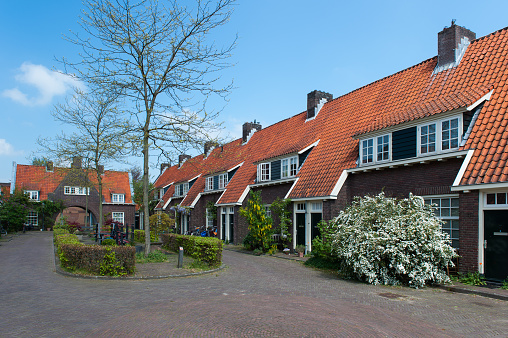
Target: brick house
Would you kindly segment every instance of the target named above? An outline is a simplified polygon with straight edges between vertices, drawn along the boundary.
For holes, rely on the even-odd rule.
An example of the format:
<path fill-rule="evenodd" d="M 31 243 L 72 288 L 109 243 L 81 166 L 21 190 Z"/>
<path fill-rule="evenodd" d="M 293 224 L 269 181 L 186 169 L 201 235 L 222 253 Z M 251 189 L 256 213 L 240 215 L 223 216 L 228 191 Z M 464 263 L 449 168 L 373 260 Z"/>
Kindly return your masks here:
<path fill-rule="evenodd" d="M 164 166 L 155 186 L 160 192 L 159 210 L 167 212 L 174 205 L 186 206 L 191 213 L 183 216 L 183 224 L 192 226 L 217 225 L 221 239 L 240 244 L 247 231 L 246 223 L 238 214 L 238 208 L 245 204 L 249 190 L 261 190 L 264 203 L 271 204 L 276 197 L 293 200 L 293 245 L 302 244 L 312 251 L 312 238 L 316 236 L 316 225 L 321 219 L 330 220 L 355 197 L 384 191 L 388 196 L 404 197 L 411 193 L 422 196 L 426 202 L 436 204 L 436 214 L 446 222 L 442 229 L 450 234 L 453 246 L 460 251 L 460 271 L 479 271 L 489 278 L 501 280 L 508 276 L 508 111 L 508 27 L 478 39 L 472 31 L 453 24 L 438 33 L 438 55 L 413 66 L 334 99 L 331 94 L 315 90 L 307 95 L 307 110 L 263 129 L 256 123 L 245 123 L 243 137 L 221 147 L 205 150 L 203 155 L 185 159 L 175 166 Z M 215 202 L 218 212 L 216 220 L 211 220 L 205 209 L 209 201 Z"/>
<path fill-rule="evenodd" d="M 81 167 L 81 158 L 75 158 L 70 168 L 55 167 L 52 162 L 48 162 L 46 166 L 24 165 L 13 163 L 13 184 L 11 188 L 11 193 L 16 189 L 23 189 L 33 201 L 54 200 L 62 200 L 66 209 L 61 213 L 70 221 L 85 225 L 85 217 L 89 217 L 86 224 L 97 224 L 99 211 L 99 198 L 96 175 L 94 171 L 87 172 Z M 135 205 L 132 200 L 130 180 L 128 172 L 110 171 L 104 171 L 102 175 L 103 193 L 102 199 L 104 219 L 110 218 L 128 225 L 134 225 Z M 41 219 L 36 211 L 30 211 L 27 221 L 36 228 L 41 228 L 49 226 L 40 223 Z M 87 208 L 89 214 L 84 213 Z"/>

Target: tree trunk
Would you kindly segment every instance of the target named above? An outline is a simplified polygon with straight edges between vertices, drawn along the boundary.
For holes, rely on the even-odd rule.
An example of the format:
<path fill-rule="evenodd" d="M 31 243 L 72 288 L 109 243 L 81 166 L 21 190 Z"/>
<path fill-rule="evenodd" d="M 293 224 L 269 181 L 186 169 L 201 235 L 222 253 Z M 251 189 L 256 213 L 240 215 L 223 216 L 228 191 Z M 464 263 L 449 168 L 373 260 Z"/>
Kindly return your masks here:
<path fill-rule="evenodd" d="M 149 141 L 147 127 L 146 125 L 144 132 L 143 141 L 144 170 L 143 173 L 143 205 L 144 213 L 143 211 L 145 238 L 145 257 L 150 253 L 150 241 L 151 243 L 150 235 L 149 212 Z"/>
<path fill-rule="evenodd" d="M 100 233 L 102 228 L 103 222 L 103 205 L 102 196 L 103 198 L 102 190 L 103 192 L 102 178 L 101 173 L 97 170 L 98 187 L 99 199 L 99 203 L 98 208 L 99 206 L 98 225 L 98 232 Z"/>

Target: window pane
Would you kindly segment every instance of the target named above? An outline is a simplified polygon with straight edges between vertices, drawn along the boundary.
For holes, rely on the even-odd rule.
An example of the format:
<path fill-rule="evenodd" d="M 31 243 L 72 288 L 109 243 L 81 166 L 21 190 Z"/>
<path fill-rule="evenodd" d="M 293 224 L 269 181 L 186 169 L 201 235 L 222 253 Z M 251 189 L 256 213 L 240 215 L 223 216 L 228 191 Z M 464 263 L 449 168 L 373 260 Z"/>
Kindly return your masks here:
<path fill-rule="evenodd" d="M 441 202 L 441 206 L 444 207 L 449 207 L 450 205 L 450 200 L 448 199 L 442 199 Z"/>
<path fill-rule="evenodd" d="M 504 204 L 508 203 L 506 201 L 506 193 L 498 193 L 497 196 L 497 204 Z"/>
<path fill-rule="evenodd" d="M 496 194 L 487 194 L 487 204 L 495 204 Z"/>

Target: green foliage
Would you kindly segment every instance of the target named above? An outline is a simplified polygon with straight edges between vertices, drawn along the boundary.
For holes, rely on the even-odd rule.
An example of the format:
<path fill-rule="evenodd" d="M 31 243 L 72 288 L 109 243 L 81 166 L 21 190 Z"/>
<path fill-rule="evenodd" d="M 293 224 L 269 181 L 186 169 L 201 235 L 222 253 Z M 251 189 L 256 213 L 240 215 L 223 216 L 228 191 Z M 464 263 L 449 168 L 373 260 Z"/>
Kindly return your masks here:
<path fill-rule="evenodd" d="M 214 202 L 212 201 L 208 201 L 206 204 L 206 210 L 210 211 L 209 212 L 209 214 L 213 220 L 216 220 L 217 218 L 217 207 L 216 207 Z M 206 214 L 205 217 L 207 216 Z"/>
<path fill-rule="evenodd" d="M 134 239 L 136 242 L 143 243 L 145 240 L 145 231 L 143 230 L 134 230 Z M 156 242 L 156 233 L 151 231 L 150 237 L 151 241 L 152 242 Z"/>
<path fill-rule="evenodd" d="M 339 265 L 337 261 L 332 261 L 328 259 L 321 256 L 312 256 L 306 261 L 305 261 L 304 265 L 313 267 L 318 269 L 327 270 L 332 270 L 336 271 L 339 267 Z M 313 249 L 313 254 L 314 252 L 314 247 Z"/>
<path fill-rule="evenodd" d="M 0 222 L 7 232 L 14 232 L 23 230 L 23 226 L 27 219 L 28 214 L 33 204 L 30 200 L 28 196 L 24 194 L 22 190 L 16 190 L 11 196 L 0 195 Z"/>
<path fill-rule="evenodd" d="M 279 219 L 279 227 L 274 229 L 274 233 L 279 233 L 281 236 L 282 246 L 287 247 L 292 243 L 292 238 L 291 234 L 290 229 L 292 222 L 291 217 L 292 219 L 292 201 L 289 199 L 280 199 L 278 196 L 273 202 L 270 207 L 270 209 L 274 215 L 277 215 Z"/>
<path fill-rule="evenodd" d="M 62 268 L 72 271 L 78 271 L 96 275 L 104 273 L 118 276 L 127 273 L 133 273 L 135 269 L 135 248 L 126 246 L 111 246 L 85 245 L 79 242 L 76 235 L 67 233 L 67 229 L 58 229 L 54 231 L 54 241 Z"/>
<path fill-rule="evenodd" d="M 266 253 L 270 248 L 272 239 L 271 236 L 273 233 L 272 228 L 272 219 L 267 216 L 261 198 L 261 191 L 255 192 L 251 190 L 249 199 L 245 208 L 240 208 L 239 212 L 246 220 L 248 224 L 249 235 L 248 236 L 249 240 L 247 243 L 244 239 L 244 244 L 246 248 L 252 250 L 259 249 Z"/>
<path fill-rule="evenodd" d="M 441 230 L 442 221 L 436 218 L 432 207 L 425 204 L 422 198 L 410 194 L 409 198 L 401 199 L 388 198 L 382 193 L 372 197 L 356 198 L 352 205 L 342 211 L 336 219 L 329 225 L 333 231 L 332 253 L 337 256 L 340 263 L 340 273 L 344 276 L 361 280 L 374 284 L 389 284 L 393 285 L 404 284 L 415 288 L 422 287 L 429 283 L 441 283 L 449 281 L 446 271 L 447 266 L 453 266 L 452 259 L 457 256 L 450 244 L 449 236 Z"/>
<path fill-rule="evenodd" d="M 458 280 L 460 282 L 464 284 L 478 286 L 486 285 L 485 279 L 484 277 L 480 275 L 478 271 L 477 271 L 473 273 L 471 272 L 466 273 L 468 274 L 459 273 Z"/>
<path fill-rule="evenodd" d="M 336 255 L 332 254 L 332 247 L 333 237 L 336 229 L 332 222 L 327 222 L 323 220 L 318 223 L 317 226 L 320 232 L 320 237 L 317 237 L 312 240 L 312 256 L 320 259 L 328 261 L 332 265 L 337 265 L 338 259 Z"/>
<path fill-rule="evenodd" d="M 117 244 L 115 240 L 111 238 L 107 238 L 101 241 L 101 245 L 106 246 L 115 246 Z"/>
<path fill-rule="evenodd" d="M 175 220 L 169 217 L 169 215 L 165 213 L 157 213 L 149 217 L 151 239 L 154 243 L 160 234 L 173 232 L 173 228 L 175 224 Z"/>
<path fill-rule="evenodd" d="M 110 248 L 106 248 L 106 252 L 103 259 L 102 263 L 100 265 L 100 275 L 104 276 L 108 275 L 109 276 L 122 276 L 127 274 L 125 267 L 121 263 L 117 261 L 116 257 L 116 253 Z"/>
<path fill-rule="evenodd" d="M 508 278 L 503 281 L 503 286 L 502 284 L 501 289 L 508 290 Z"/>
<path fill-rule="evenodd" d="M 54 218 L 57 214 L 65 209 L 65 207 L 62 200 L 53 201 L 49 200 L 44 200 L 34 204 L 34 210 L 38 211 L 39 216 L 42 220 L 42 224 L 46 227 L 53 227 Z"/>
<path fill-rule="evenodd" d="M 222 253 L 223 245 L 222 241 L 217 238 L 179 235 L 175 234 L 161 234 L 162 247 L 170 251 L 177 252 L 179 251 L 179 247 L 183 247 L 184 254 L 202 262 L 207 264 L 212 267 L 217 267 L 221 265 L 222 261 Z"/>
<path fill-rule="evenodd" d="M 137 253 L 136 256 L 136 263 L 155 263 L 164 262 L 168 261 L 167 255 L 162 252 L 163 251 L 157 250 L 152 252 L 151 252 L 146 256 L 142 253 Z"/>

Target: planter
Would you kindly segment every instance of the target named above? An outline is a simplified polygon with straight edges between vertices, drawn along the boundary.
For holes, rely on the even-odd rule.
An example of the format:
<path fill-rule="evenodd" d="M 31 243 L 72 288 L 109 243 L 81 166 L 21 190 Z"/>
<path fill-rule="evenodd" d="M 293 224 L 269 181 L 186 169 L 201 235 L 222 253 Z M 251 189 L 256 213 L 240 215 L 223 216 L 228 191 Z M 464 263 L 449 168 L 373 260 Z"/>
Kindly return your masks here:
<path fill-rule="evenodd" d="M 304 258 L 302 257 L 304 257 L 304 253 L 302 252 L 298 252 L 298 257 Z"/>

